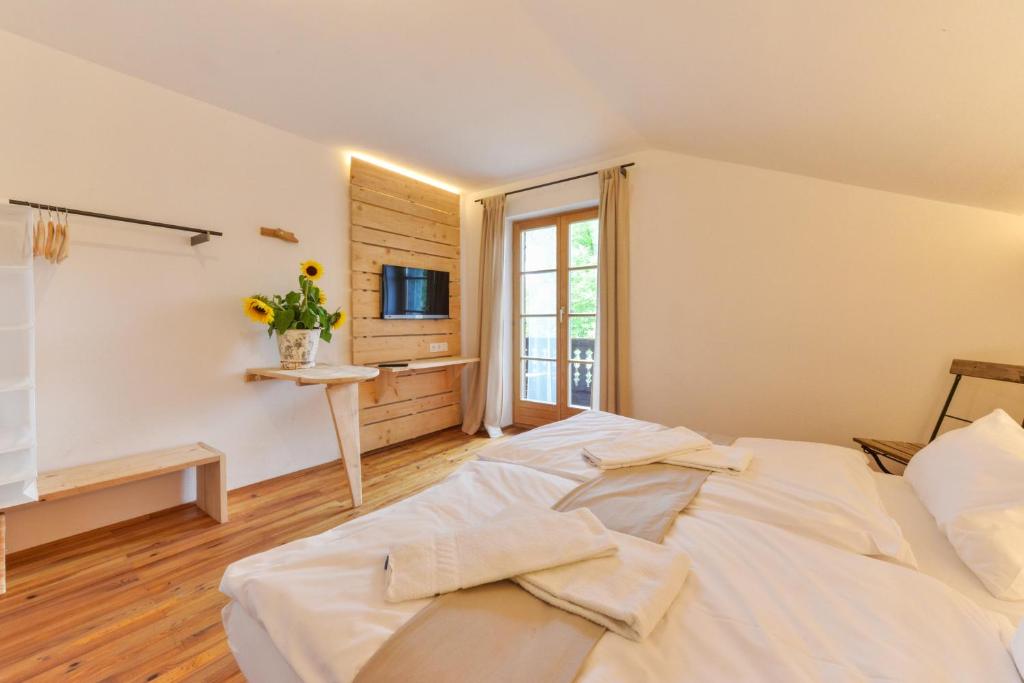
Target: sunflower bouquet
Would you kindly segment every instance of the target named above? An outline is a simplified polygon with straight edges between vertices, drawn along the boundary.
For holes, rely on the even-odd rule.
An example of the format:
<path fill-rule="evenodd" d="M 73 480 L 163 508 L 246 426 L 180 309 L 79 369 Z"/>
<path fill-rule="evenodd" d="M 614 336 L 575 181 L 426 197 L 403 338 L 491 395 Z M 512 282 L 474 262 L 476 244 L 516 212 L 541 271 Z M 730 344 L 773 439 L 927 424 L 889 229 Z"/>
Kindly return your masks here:
<path fill-rule="evenodd" d="M 289 330 L 318 330 L 320 339 L 326 342 L 331 342 L 332 332 L 344 324 L 346 317 L 345 313 L 339 309 L 330 313 L 326 307 L 327 297 L 315 283 L 322 276 L 323 268 L 319 262 L 309 259 L 300 265 L 299 290 L 289 292 L 283 296 L 279 295 L 266 296 L 257 294 L 244 299 L 245 312 L 252 321 L 268 325 L 268 336 L 272 336 L 275 331 L 281 336 Z"/>

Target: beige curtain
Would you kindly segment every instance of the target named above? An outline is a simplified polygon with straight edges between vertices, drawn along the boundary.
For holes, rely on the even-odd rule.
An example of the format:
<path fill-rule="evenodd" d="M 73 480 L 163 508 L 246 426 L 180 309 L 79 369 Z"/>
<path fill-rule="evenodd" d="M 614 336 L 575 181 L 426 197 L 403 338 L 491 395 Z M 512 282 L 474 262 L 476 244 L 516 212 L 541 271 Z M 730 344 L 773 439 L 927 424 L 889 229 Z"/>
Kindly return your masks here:
<path fill-rule="evenodd" d="M 481 233 L 479 323 L 480 363 L 471 377 L 464 415 L 463 431 L 468 434 L 475 434 L 483 424 L 491 436 L 499 436 L 504 392 L 502 378 L 503 372 L 502 342 L 505 332 L 505 321 L 502 315 L 503 292 L 505 279 L 505 246 L 504 225 L 505 199 L 504 194 L 483 199 L 483 216 Z"/>
<path fill-rule="evenodd" d="M 629 192 L 628 178 L 618 166 L 600 171 L 599 238 L 599 301 L 598 316 L 599 326 L 598 357 L 599 379 L 599 409 L 627 416 L 632 410 L 630 386 L 629 347 Z"/>

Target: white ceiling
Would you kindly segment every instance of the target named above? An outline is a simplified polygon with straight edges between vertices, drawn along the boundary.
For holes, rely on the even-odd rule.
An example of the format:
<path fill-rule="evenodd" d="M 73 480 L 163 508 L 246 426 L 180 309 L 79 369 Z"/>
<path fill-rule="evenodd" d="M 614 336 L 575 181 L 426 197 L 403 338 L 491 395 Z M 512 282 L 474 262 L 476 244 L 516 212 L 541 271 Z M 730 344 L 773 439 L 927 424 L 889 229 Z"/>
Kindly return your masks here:
<path fill-rule="evenodd" d="M 1024 4 L 1018 0 L 669 0 L 391 0 L 0 0 L 0 28 L 327 144 L 375 153 L 436 174 L 466 189 L 483 187 L 565 166 L 647 148 L 659 148 L 1016 213 L 1024 213 Z"/>

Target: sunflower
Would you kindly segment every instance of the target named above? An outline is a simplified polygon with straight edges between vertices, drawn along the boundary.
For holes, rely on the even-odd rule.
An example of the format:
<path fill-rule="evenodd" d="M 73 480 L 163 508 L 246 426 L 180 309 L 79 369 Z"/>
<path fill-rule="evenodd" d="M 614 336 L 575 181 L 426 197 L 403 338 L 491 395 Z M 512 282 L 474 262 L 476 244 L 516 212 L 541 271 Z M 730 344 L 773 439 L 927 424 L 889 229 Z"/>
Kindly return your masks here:
<path fill-rule="evenodd" d="M 309 278 L 311 280 L 317 280 L 321 277 L 323 270 L 322 264 L 314 260 L 308 260 L 300 264 L 302 274 Z"/>
<path fill-rule="evenodd" d="M 244 300 L 245 312 L 248 317 L 257 323 L 268 324 L 272 323 L 274 318 L 274 313 L 272 308 L 266 302 L 254 297 L 249 297 Z"/>
<path fill-rule="evenodd" d="M 318 301 L 319 305 L 323 306 L 326 305 L 327 301 L 327 297 L 325 293 L 321 290 L 318 295 Z"/>
<path fill-rule="evenodd" d="M 346 320 L 346 313 L 342 311 L 338 311 L 336 320 L 331 324 L 331 330 L 336 330 L 344 324 Z"/>

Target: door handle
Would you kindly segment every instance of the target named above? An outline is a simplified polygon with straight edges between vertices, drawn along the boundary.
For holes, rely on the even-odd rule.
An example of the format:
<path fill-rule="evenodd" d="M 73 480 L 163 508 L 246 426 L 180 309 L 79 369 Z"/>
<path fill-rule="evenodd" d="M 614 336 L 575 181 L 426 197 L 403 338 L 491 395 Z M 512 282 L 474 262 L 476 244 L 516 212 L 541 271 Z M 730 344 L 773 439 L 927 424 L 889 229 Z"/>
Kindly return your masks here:
<path fill-rule="evenodd" d="M 564 321 L 565 308 L 564 306 L 560 307 L 559 306 L 558 317 L 558 321 L 560 324 Z"/>

